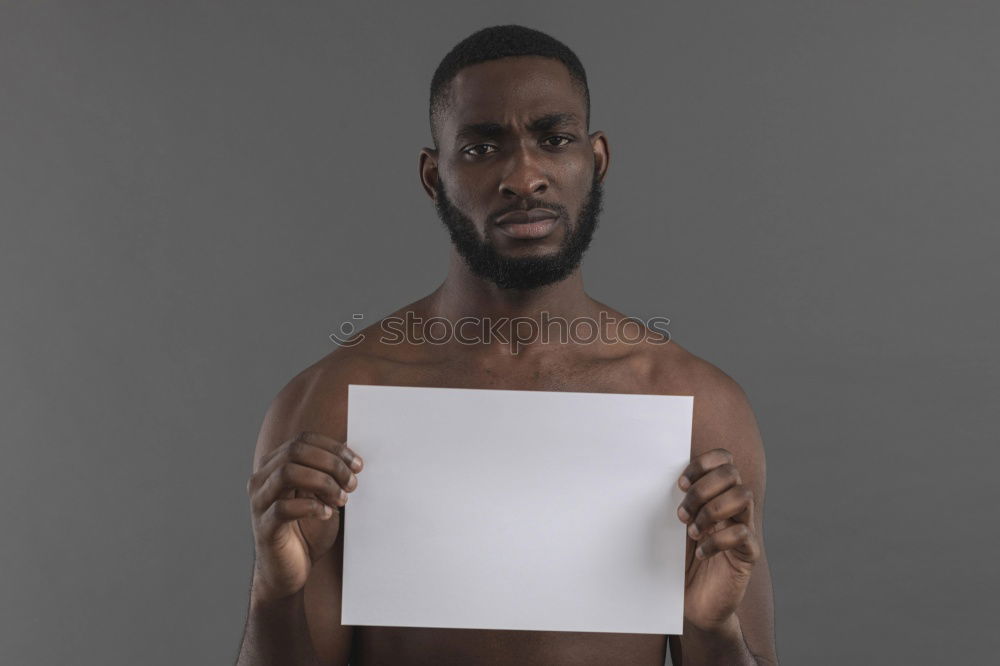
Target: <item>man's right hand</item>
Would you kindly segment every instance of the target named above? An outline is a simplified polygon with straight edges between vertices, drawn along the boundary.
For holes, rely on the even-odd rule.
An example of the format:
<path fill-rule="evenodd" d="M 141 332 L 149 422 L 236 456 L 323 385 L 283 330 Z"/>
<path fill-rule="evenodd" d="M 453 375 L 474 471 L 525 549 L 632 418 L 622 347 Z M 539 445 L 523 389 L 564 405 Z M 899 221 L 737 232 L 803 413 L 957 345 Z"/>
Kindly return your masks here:
<path fill-rule="evenodd" d="M 357 473 L 363 468 L 362 459 L 342 442 L 318 433 L 302 432 L 296 437 L 285 442 L 260 461 L 259 469 L 248 479 L 247 490 L 251 503 L 256 555 L 251 599 L 258 602 L 267 602 L 293 595 L 304 587 L 313 564 L 329 551 L 338 536 L 341 520 L 339 508 L 346 505 L 348 494 L 357 488 Z"/>

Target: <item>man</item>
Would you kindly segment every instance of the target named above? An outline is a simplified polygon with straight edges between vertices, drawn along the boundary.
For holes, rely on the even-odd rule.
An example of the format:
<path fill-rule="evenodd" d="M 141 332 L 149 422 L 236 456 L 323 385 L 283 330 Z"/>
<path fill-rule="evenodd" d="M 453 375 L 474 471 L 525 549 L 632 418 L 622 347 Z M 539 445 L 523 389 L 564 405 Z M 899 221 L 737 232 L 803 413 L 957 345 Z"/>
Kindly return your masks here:
<path fill-rule="evenodd" d="M 590 298 L 583 289 L 580 261 L 596 227 L 609 155 L 608 140 L 601 131 L 589 133 L 589 97 L 584 70 L 571 50 L 546 34 L 518 26 L 497 26 L 472 34 L 445 57 L 432 80 L 431 125 L 434 147 L 420 151 L 420 179 L 454 242 L 449 271 L 438 290 L 392 314 L 406 328 L 373 325 L 294 378 L 275 399 L 262 425 L 249 484 L 256 548 L 251 604 L 239 664 L 369 664 L 662 665 L 670 652 L 674 664 L 777 664 L 773 634 L 772 590 L 763 541 L 765 458 L 755 418 L 741 388 L 723 372 L 646 328 L 644 338 L 541 341 L 531 326 L 504 331 L 475 325 L 480 321 L 620 322 L 611 328 L 623 333 L 626 316 Z M 695 395 L 691 463 L 678 482 L 686 497 L 677 510 L 688 531 L 683 635 L 461 630 L 340 625 L 342 558 L 341 509 L 363 481 L 363 460 L 345 439 L 348 383 L 394 385 Z M 428 322 L 456 324 L 444 341 Z"/>

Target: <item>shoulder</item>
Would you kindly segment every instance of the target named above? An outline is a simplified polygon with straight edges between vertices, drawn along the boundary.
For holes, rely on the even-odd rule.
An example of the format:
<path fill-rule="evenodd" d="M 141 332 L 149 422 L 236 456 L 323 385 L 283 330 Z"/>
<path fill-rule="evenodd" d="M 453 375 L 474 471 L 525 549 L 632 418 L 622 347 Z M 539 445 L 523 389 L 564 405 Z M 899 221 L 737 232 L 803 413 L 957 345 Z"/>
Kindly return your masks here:
<path fill-rule="evenodd" d="M 358 350 L 340 347 L 296 374 L 280 389 L 272 400 L 265 414 L 258 438 L 255 457 L 259 459 L 288 439 L 304 431 L 319 432 L 342 442 L 346 437 L 347 405 L 348 385 L 377 383 L 378 374 L 374 360 Z"/>
<path fill-rule="evenodd" d="M 409 348 L 404 345 L 385 344 L 387 322 L 396 321 L 412 310 L 415 304 L 411 304 L 373 323 L 340 342 L 337 348 L 297 374 L 285 385 L 275 398 L 274 406 L 285 411 L 306 408 L 314 401 L 326 402 L 332 398 L 340 396 L 346 398 L 347 386 L 352 383 L 359 384 L 377 383 L 383 369 L 389 364 L 402 361 L 401 352 Z"/>
<path fill-rule="evenodd" d="M 765 481 L 765 464 L 764 449 L 757 419 L 746 392 L 734 378 L 712 363 L 693 354 L 671 340 L 659 354 L 654 371 L 662 380 L 665 393 L 694 396 L 692 432 L 692 458 L 715 448 L 727 449 L 734 457 L 734 463 L 759 494 L 763 496 Z"/>
<path fill-rule="evenodd" d="M 695 421 L 703 431 L 714 432 L 722 428 L 745 427 L 751 420 L 756 425 L 748 396 L 742 387 L 734 378 L 712 363 L 684 350 L 684 380 L 689 385 L 690 394 L 695 396 Z"/>
<path fill-rule="evenodd" d="M 677 394 L 693 395 L 703 403 L 731 403 L 745 398 L 745 393 L 737 381 L 717 366 L 687 350 L 673 338 L 664 343 L 645 343 L 639 348 L 639 353 L 634 355 L 635 369 L 639 370 L 660 390 Z"/>
<path fill-rule="evenodd" d="M 399 365 L 411 362 L 412 345 L 386 343 L 385 327 L 387 321 L 399 319 L 419 305 L 419 301 L 397 311 L 359 331 L 339 344 L 337 348 L 293 376 L 274 397 L 266 413 L 257 450 L 266 450 L 303 431 L 315 431 L 343 441 L 346 437 L 348 385 L 353 384 L 381 384 Z"/>
<path fill-rule="evenodd" d="M 323 398 L 328 398 L 346 392 L 347 386 L 352 383 L 368 383 L 376 378 L 376 361 L 360 350 L 345 348 L 338 348 L 292 377 L 275 397 L 274 404 L 286 411 L 307 408 L 310 401 Z"/>

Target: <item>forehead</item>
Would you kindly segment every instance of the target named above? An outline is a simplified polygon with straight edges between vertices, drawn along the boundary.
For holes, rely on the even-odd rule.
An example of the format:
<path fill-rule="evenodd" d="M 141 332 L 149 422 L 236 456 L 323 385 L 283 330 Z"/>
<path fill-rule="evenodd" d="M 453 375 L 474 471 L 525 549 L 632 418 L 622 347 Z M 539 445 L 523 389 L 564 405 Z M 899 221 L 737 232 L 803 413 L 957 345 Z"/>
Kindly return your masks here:
<path fill-rule="evenodd" d="M 559 60 L 535 56 L 509 57 L 468 66 L 459 71 L 452 81 L 450 93 L 450 110 L 444 122 L 445 134 L 452 134 L 461 124 L 473 122 L 519 122 L 530 116 L 553 112 L 574 113 L 582 122 L 586 115 L 583 93 L 571 77 L 567 68 Z"/>

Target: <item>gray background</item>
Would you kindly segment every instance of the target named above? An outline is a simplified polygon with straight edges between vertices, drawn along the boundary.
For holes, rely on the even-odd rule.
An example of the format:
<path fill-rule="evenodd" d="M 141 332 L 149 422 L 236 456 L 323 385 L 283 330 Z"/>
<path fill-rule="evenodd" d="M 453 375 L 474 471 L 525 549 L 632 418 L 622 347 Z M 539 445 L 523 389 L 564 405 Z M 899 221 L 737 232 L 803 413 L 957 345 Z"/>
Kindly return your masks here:
<path fill-rule="evenodd" d="M 591 295 L 636 316 L 668 316 L 674 339 L 731 374 L 746 389 L 760 420 L 768 458 L 766 540 L 774 578 L 778 652 L 785 664 L 986 664 L 998 650 L 996 486 L 998 370 L 997 262 L 1000 10 L 994 2 L 790 2 L 554 4 L 439 3 L 439 9 L 318 3 L 6 2 L 0 6 L 0 385 L 3 423 L 0 662 L 23 664 L 224 664 L 234 660 L 244 621 L 253 548 L 245 489 L 257 428 L 270 399 L 291 376 L 333 348 L 327 334 L 358 312 L 369 322 L 433 290 L 444 276 L 448 240 L 416 178 L 418 149 L 430 142 L 426 119 L 427 90 L 434 67 L 451 45 L 481 26 L 517 21 L 549 32 L 575 49 L 589 72 L 594 128 L 607 131 L 612 151 L 606 209 L 584 272 Z"/>

